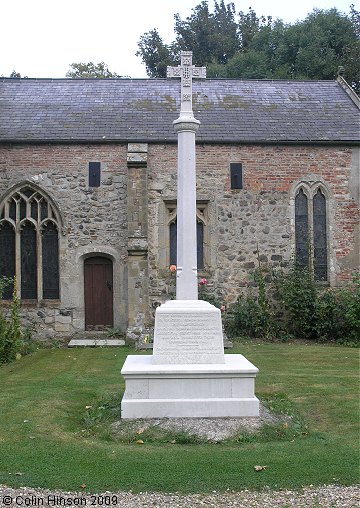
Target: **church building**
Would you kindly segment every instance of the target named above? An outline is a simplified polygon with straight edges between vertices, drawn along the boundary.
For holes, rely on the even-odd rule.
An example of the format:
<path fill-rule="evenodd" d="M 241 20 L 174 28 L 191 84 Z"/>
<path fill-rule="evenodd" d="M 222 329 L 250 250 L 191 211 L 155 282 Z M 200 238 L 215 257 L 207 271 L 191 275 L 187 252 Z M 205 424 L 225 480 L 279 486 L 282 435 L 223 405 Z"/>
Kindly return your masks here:
<path fill-rule="evenodd" d="M 16 290 L 21 303 L 21 314 L 25 324 L 34 323 L 38 337 L 66 337 L 92 330 L 116 329 L 126 333 L 130 342 L 153 326 L 154 311 L 159 304 L 174 296 L 175 277 L 168 267 L 176 264 L 176 227 L 177 135 L 172 126 L 180 111 L 180 82 L 164 79 L 18 79 L 0 78 L 0 276 L 16 277 Z M 193 111 L 201 124 L 196 137 L 197 199 L 197 252 L 199 277 L 207 278 L 210 290 L 226 304 L 234 301 L 250 280 L 251 272 L 260 264 L 286 267 L 295 256 L 299 263 L 310 267 L 320 284 L 332 287 L 346 284 L 360 267 L 359 147 L 360 135 L 359 99 L 341 76 L 333 81 L 236 80 L 214 79 L 195 81 L 193 85 Z M 2 306 L 8 307 L 12 291 L 9 287 L 2 295 Z"/>

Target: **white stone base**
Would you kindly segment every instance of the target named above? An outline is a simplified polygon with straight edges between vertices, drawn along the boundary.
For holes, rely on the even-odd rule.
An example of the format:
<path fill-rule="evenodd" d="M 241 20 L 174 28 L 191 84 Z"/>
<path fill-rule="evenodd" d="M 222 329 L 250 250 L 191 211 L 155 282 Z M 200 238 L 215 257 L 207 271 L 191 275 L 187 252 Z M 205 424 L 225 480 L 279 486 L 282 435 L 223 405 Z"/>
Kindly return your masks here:
<path fill-rule="evenodd" d="M 121 372 L 126 382 L 126 390 L 121 405 L 121 417 L 127 419 L 145 418 L 202 417 L 247 417 L 259 415 L 259 402 L 254 393 L 254 383 L 258 369 L 253 365 L 242 355 L 225 355 L 225 363 L 217 364 L 153 364 L 151 355 L 141 356 L 129 355 Z"/>

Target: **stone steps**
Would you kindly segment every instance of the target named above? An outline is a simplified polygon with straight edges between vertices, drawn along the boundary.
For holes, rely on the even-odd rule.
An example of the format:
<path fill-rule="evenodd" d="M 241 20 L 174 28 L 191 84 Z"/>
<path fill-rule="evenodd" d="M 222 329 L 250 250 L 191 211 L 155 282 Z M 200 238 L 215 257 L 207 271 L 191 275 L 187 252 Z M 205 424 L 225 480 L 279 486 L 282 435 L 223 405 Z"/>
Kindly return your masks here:
<path fill-rule="evenodd" d="M 84 331 L 86 332 L 77 333 L 73 335 L 69 343 L 68 342 L 68 347 L 114 347 L 125 346 L 125 340 L 122 338 L 110 338 L 106 332 L 96 331 Z"/>
<path fill-rule="evenodd" d="M 108 339 L 90 338 L 85 339 L 73 339 L 68 343 L 68 347 L 117 347 L 125 345 L 125 340 L 119 339 Z"/>

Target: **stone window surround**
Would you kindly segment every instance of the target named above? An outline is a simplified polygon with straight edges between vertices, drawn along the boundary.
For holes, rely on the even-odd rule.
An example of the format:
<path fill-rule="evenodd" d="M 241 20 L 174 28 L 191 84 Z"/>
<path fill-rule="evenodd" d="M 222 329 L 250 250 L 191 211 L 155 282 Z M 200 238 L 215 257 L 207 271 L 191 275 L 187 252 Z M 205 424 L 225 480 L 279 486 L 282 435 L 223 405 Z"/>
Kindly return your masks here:
<path fill-rule="evenodd" d="M 302 178 L 293 184 L 291 191 L 290 202 L 291 217 L 292 241 L 292 249 L 295 253 L 295 198 L 301 189 L 308 199 L 308 212 L 309 234 L 311 241 L 311 249 L 313 252 L 313 199 L 319 189 L 320 189 L 326 200 L 326 224 L 327 246 L 327 258 L 328 276 L 327 281 L 317 281 L 317 284 L 322 285 L 333 285 L 335 278 L 335 257 L 332 246 L 333 246 L 332 237 L 332 226 L 334 219 L 335 210 L 336 206 L 336 202 L 324 180 L 315 175 L 309 175 Z M 311 265 L 313 264 L 313 258 L 310 259 Z"/>
<path fill-rule="evenodd" d="M 170 263 L 170 224 L 175 221 L 177 215 L 176 206 L 177 201 L 176 198 L 163 198 L 163 212 L 164 220 L 159 229 L 159 244 L 160 248 L 159 257 L 160 266 L 163 268 L 167 268 Z M 196 219 L 202 223 L 204 228 L 203 233 L 203 245 L 204 267 L 201 271 L 206 271 L 211 264 L 210 260 L 209 243 L 209 199 L 197 199 L 196 204 Z"/>
<path fill-rule="evenodd" d="M 58 231 L 59 249 L 59 264 L 60 262 L 60 254 L 62 250 L 61 246 L 65 232 L 61 212 L 55 200 L 41 187 L 29 180 L 24 180 L 10 187 L 0 198 L 0 212 L 5 211 L 5 217 L 3 220 L 8 222 L 13 225 L 15 229 L 16 255 L 15 263 L 16 285 L 17 296 L 23 304 L 30 305 L 34 304 L 38 305 L 46 302 L 53 306 L 58 304 L 61 300 L 61 275 L 59 275 L 59 299 L 44 300 L 42 296 L 43 289 L 42 286 L 42 242 L 41 229 L 44 224 L 50 221 L 56 225 Z M 31 222 L 36 227 L 37 243 L 37 289 L 38 287 L 37 299 L 25 300 L 21 300 L 21 269 L 20 248 L 20 233 L 21 225 L 25 222 Z M 20 221 L 15 222 L 9 217 L 8 204 L 13 195 L 21 191 L 23 187 L 28 187 L 45 198 L 49 203 L 51 207 L 51 216 L 38 223 L 35 222 L 28 213 L 30 207 L 27 207 L 26 217 Z M 27 202 L 29 198 L 24 195 L 23 199 Z M 6 300 L 2 303 L 6 304 Z"/>

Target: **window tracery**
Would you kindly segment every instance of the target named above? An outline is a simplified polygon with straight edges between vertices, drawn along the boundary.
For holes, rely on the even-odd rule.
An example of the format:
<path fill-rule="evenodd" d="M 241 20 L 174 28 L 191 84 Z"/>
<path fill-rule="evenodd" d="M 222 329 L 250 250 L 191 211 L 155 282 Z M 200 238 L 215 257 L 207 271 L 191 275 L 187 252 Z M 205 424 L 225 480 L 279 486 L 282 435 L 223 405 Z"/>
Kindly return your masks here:
<path fill-rule="evenodd" d="M 59 232 L 61 225 L 60 215 L 55 206 L 47 196 L 38 188 L 29 184 L 24 184 L 12 190 L 2 201 L 0 205 L 0 276 L 12 278 L 16 276 L 18 296 L 23 300 L 59 299 Z M 3 293 L 3 299 L 10 299 L 13 289 L 9 288 Z"/>

